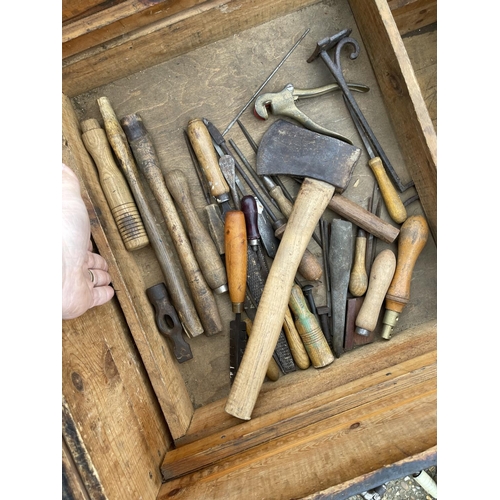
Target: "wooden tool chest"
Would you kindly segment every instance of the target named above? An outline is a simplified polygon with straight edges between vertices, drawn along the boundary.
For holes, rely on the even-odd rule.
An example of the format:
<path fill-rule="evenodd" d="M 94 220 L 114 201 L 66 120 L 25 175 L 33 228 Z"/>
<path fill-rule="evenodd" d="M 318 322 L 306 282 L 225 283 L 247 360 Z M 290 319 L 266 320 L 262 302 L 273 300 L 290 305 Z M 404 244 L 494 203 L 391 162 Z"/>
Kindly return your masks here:
<path fill-rule="evenodd" d="M 400 35 L 435 21 L 435 1 L 399 2 L 348 0 L 213 0 L 89 2 L 63 1 L 63 161 L 77 172 L 91 220 L 92 236 L 99 253 L 108 261 L 116 295 L 111 302 L 63 324 L 63 477 L 68 498 L 150 499 L 303 498 L 344 498 L 435 463 L 437 438 L 436 407 L 436 246 L 437 238 L 436 135 Z M 107 96 L 118 117 L 138 112 L 150 133 L 165 173 L 176 167 L 187 175 L 196 206 L 200 213 L 206 203 L 182 134 L 190 119 L 206 117 L 221 130 L 228 125 L 308 27 L 310 31 L 262 91 L 279 92 L 288 82 L 303 90 L 335 82 L 322 61 L 306 62 L 320 40 L 348 27 L 362 48 L 357 60 L 341 59 L 346 80 L 370 86 L 370 92 L 355 98 L 404 182 L 413 180 L 416 186 L 401 194 L 402 200 L 418 194 L 419 199 L 407 206 L 409 215 L 424 214 L 432 231 L 414 270 L 410 299 L 389 342 L 381 339 L 344 353 L 327 368 L 299 370 L 263 384 L 251 421 L 242 421 L 223 411 L 229 391 L 228 365 L 229 321 L 234 318 L 227 293 L 215 296 L 224 325 L 222 333 L 188 339 L 194 358 L 179 365 L 167 341 L 159 334 L 145 289 L 165 280 L 151 246 L 131 253 L 125 249 L 103 194 L 95 166 L 82 141 L 80 122 L 93 117 L 103 124 L 96 99 Z M 362 147 L 339 92 L 297 102 L 297 106 L 317 123 L 343 134 Z M 364 149 L 344 195 L 364 207 L 374 182 Z M 276 117 L 257 121 L 250 106 L 240 118 L 257 143 Z M 228 134 L 255 166 L 255 154 L 236 124 Z M 146 189 L 161 232 L 170 240 L 151 190 Z M 325 299 L 324 281 L 312 283 L 318 303 Z M 321 259 L 321 248 L 312 240 L 308 248 Z M 377 252 L 397 245 L 377 240 Z M 324 216 L 330 221 L 339 216 L 327 209 Z M 384 206 L 380 218 L 391 221 Z"/>

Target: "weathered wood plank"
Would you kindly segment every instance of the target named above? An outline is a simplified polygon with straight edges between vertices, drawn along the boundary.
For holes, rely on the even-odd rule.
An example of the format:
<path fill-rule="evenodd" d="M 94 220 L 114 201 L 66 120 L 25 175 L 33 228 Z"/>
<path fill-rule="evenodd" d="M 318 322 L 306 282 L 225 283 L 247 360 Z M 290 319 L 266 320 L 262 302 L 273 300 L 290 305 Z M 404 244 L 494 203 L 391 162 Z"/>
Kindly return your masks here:
<path fill-rule="evenodd" d="M 267 498 L 280 499 L 298 498 L 335 485 L 424 451 L 436 444 L 436 381 L 434 377 L 417 382 L 418 378 L 408 389 L 386 395 L 286 435 L 277 438 L 199 471 L 163 484 L 158 495 L 158 500 L 170 498 L 174 495 L 177 499 L 210 498 L 215 490 L 220 498 L 235 498 L 244 490 L 247 499 Z"/>
<path fill-rule="evenodd" d="M 172 451 L 166 456 L 161 467 L 163 477 L 167 480 L 195 471 L 270 440 L 279 438 L 291 432 L 297 431 L 317 422 L 330 418 L 351 408 L 367 404 L 374 400 L 399 391 L 409 391 L 413 385 L 436 377 L 436 351 L 430 353 L 347 384 L 324 392 L 302 402 L 290 405 L 285 409 L 245 423 Z"/>
<path fill-rule="evenodd" d="M 388 4 L 393 16 L 399 31 L 402 36 L 408 33 L 432 24 L 437 22 L 437 0 L 388 0 Z"/>
<path fill-rule="evenodd" d="M 92 235 L 101 254 L 108 262 L 114 288 L 143 361 L 173 438 L 180 437 L 186 432 L 192 417 L 193 409 L 190 399 L 177 367 L 177 363 L 165 339 L 158 332 L 152 312 L 152 307 L 147 298 L 142 278 L 132 255 L 124 246 L 100 186 L 97 171 L 82 142 L 78 123 L 69 99 L 63 95 L 63 134 L 72 146 L 70 153 L 74 160 L 70 165 L 80 177 L 82 184 L 83 197 L 90 215 Z M 147 378 L 144 373 L 138 373 L 139 377 Z"/>
<path fill-rule="evenodd" d="M 62 500 L 90 500 L 77 468 L 70 450 L 64 439 L 62 441 Z"/>
<path fill-rule="evenodd" d="M 364 1 L 360 0 L 349 0 L 365 46 L 370 58 L 386 106 L 391 117 L 391 121 L 408 169 L 414 182 L 434 239 L 437 243 L 437 141 L 436 134 L 407 53 L 389 8 L 385 0 Z"/>

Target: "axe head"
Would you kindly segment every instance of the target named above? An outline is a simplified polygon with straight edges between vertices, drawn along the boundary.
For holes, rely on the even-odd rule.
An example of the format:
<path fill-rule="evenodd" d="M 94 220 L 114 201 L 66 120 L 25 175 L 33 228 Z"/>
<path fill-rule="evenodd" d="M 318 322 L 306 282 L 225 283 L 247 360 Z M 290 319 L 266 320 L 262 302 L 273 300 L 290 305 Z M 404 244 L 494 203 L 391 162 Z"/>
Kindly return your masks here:
<path fill-rule="evenodd" d="M 256 162 L 258 175 L 287 175 L 312 178 L 332 184 L 336 189 L 340 193 L 346 189 L 352 176 L 353 169 L 361 154 L 361 149 L 338 139 L 314 132 L 284 120 L 277 120 L 268 129 L 263 136 L 258 149 Z"/>

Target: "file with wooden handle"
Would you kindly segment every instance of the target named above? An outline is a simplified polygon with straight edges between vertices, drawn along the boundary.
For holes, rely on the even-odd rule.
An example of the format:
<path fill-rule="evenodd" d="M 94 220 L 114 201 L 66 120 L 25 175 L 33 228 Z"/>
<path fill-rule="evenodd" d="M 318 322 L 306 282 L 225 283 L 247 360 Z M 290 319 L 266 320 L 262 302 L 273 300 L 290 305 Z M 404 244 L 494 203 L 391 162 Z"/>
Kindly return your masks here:
<path fill-rule="evenodd" d="M 158 228 L 156 219 L 148 203 L 144 189 L 142 185 L 136 163 L 125 134 L 107 97 L 99 97 L 97 101 L 103 120 L 108 139 L 132 192 L 145 226 L 150 241 L 163 274 L 170 297 L 188 336 L 194 337 L 203 333 L 203 328 L 185 282 L 182 271 L 176 261 L 172 248 L 166 244 L 165 240 Z"/>
<path fill-rule="evenodd" d="M 154 145 L 140 115 L 136 114 L 131 114 L 123 117 L 120 121 L 138 165 L 146 178 L 160 208 L 166 225 L 176 249 L 190 289 L 197 312 L 204 327 L 206 336 L 214 335 L 222 331 L 223 327 L 218 308 L 215 298 L 202 273 L 170 193 L 167 188 Z"/>
<path fill-rule="evenodd" d="M 360 297 L 366 292 L 368 285 L 368 276 L 366 270 L 366 255 L 367 239 L 365 231 L 358 227 L 355 243 L 354 257 L 348 286 L 349 290 L 354 297 Z"/>
<path fill-rule="evenodd" d="M 82 139 L 87 150 L 91 155 L 97 168 L 102 189 L 125 246 L 127 250 L 132 251 L 143 248 L 149 244 L 149 240 L 144 225 L 125 177 L 116 164 L 104 129 L 102 129 L 96 119 L 89 119 L 81 122 Z"/>

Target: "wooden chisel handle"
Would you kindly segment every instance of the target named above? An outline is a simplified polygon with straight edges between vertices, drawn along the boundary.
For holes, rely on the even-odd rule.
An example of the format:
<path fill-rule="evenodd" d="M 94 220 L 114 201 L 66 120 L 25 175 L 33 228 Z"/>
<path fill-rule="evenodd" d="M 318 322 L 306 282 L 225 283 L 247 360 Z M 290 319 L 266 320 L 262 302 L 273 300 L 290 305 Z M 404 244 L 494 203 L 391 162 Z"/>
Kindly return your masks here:
<path fill-rule="evenodd" d="M 387 243 L 392 243 L 398 237 L 400 230 L 342 195 L 334 194 L 327 207 L 345 219 L 353 223 L 367 232 Z"/>
<path fill-rule="evenodd" d="M 149 244 L 149 240 L 141 218 L 129 187 L 125 178 L 116 164 L 104 129 L 102 129 L 96 119 L 89 119 L 81 122 L 82 139 L 86 148 L 94 160 L 99 174 L 100 183 L 126 249 L 130 251 L 141 249 Z"/>
<path fill-rule="evenodd" d="M 396 264 L 396 258 L 393 251 L 387 248 L 378 254 L 373 263 L 370 274 L 368 289 L 363 303 L 355 321 L 356 329 L 356 333 L 367 336 L 374 330 L 377 324 L 381 309 L 385 296 L 395 272 Z"/>
<path fill-rule="evenodd" d="M 97 99 L 109 142 L 131 189 L 140 212 L 151 244 L 154 250 L 164 276 L 166 285 L 173 304 L 185 329 L 188 336 L 194 337 L 203 333 L 203 327 L 184 281 L 182 273 L 176 262 L 172 249 L 164 243 L 164 239 L 158 229 L 155 217 L 147 202 L 147 198 L 142 185 L 134 158 L 126 137 L 114 112 L 109 101 L 105 96 Z"/>
<path fill-rule="evenodd" d="M 259 394 L 269 362 L 272 356 L 282 328 L 291 290 L 300 260 L 312 236 L 313 231 L 336 190 L 332 185 L 318 180 L 305 178 L 294 204 L 293 210 L 272 264 L 253 323 L 253 333 L 248 341 L 242 361 L 230 391 L 225 407 L 226 412 L 238 418 L 249 420 Z"/>
<path fill-rule="evenodd" d="M 225 293 L 228 289 L 226 271 L 222 260 L 214 242 L 211 237 L 206 227 L 201 221 L 192 201 L 188 182 L 186 176 L 181 170 L 176 169 L 164 175 L 165 182 L 169 191 L 176 202 L 177 206 L 183 214 L 187 230 L 192 247 L 204 276 L 211 289 L 216 293 Z"/>
<path fill-rule="evenodd" d="M 354 297 L 360 297 L 366 292 L 368 285 L 368 278 L 366 270 L 366 252 L 367 240 L 365 231 L 359 228 L 358 229 L 356 240 L 354 257 L 350 277 L 348 289 Z"/>
<path fill-rule="evenodd" d="M 187 132 L 189 139 L 199 163 L 205 173 L 211 193 L 215 198 L 219 198 L 221 195 L 230 193 L 230 189 L 220 169 L 218 161 L 218 157 L 213 145 L 212 139 L 208 130 L 202 119 L 197 118 L 189 121 L 187 128 Z"/>
<path fill-rule="evenodd" d="M 309 368 L 311 361 L 302 339 L 296 327 L 290 310 L 287 307 L 284 320 L 283 327 L 295 364 L 302 370 Z"/>
<path fill-rule="evenodd" d="M 386 205 L 387 210 L 390 216 L 396 223 L 401 224 L 407 219 L 407 214 L 406 209 L 400 197 L 391 181 L 390 181 L 382 162 L 379 157 L 371 158 L 368 163 L 377 181 L 383 199 Z"/>
<path fill-rule="evenodd" d="M 222 331 L 222 323 L 214 296 L 201 271 L 171 196 L 166 186 L 154 145 L 151 138 L 144 125 L 141 117 L 137 114 L 131 114 L 119 120 L 126 135 L 139 168 L 145 176 L 162 212 L 167 227 L 176 249 L 190 289 L 192 294 L 196 309 L 208 337 Z"/>
<path fill-rule="evenodd" d="M 232 304 L 234 313 L 241 313 L 245 299 L 246 291 L 247 269 L 248 262 L 247 245 L 247 238 L 244 212 L 237 210 L 233 210 L 226 213 L 225 224 L 225 254 L 227 274 L 228 278 L 229 294 Z"/>
<path fill-rule="evenodd" d="M 289 302 L 290 308 L 296 317 L 295 325 L 302 340 L 305 348 L 314 367 L 319 368 L 329 365 L 334 361 L 334 356 L 323 333 L 316 317 L 309 309 L 302 291 L 299 285 L 294 284 L 290 296 Z"/>

